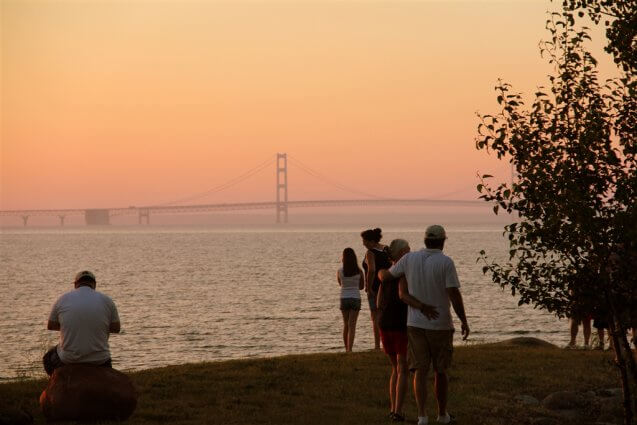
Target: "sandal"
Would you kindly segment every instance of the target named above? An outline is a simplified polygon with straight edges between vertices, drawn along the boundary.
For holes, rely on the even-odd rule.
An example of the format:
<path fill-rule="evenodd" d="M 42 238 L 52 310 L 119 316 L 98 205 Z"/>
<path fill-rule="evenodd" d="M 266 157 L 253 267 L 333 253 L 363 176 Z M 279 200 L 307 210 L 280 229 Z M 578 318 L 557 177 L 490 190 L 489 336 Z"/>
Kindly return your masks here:
<path fill-rule="evenodd" d="M 391 420 L 394 422 L 404 422 L 405 420 L 405 415 L 403 414 L 396 413 L 392 413 L 392 415 Z"/>

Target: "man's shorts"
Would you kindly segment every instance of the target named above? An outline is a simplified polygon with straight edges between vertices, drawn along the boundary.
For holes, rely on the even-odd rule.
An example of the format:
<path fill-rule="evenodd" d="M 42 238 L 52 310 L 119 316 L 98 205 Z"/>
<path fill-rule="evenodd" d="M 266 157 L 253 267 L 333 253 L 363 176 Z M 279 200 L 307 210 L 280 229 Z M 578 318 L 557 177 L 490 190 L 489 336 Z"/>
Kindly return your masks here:
<path fill-rule="evenodd" d="M 410 370 L 420 369 L 428 372 L 430 365 L 433 364 L 434 372 L 445 373 L 451 365 L 453 349 L 453 330 L 432 330 L 409 326 L 407 331 L 408 337 L 408 362 Z"/>
<path fill-rule="evenodd" d="M 49 376 L 53 374 L 54 370 L 66 365 L 62 362 L 57 353 L 57 345 L 50 349 L 44 354 L 43 359 L 43 365 L 46 372 Z M 109 357 L 109 359 L 99 366 L 112 368 L 112 361 Z"/>
<path fill-rule="evenodd" d="M 404 330 L 385 330 L 381 329 L 380 332 L 381 341 L 383 346 L 384 352 L 389 355 L 398 355 L 407 356 L 407 351 L 408 341 L 407 332 Z"/>
<path fill-rule="evenodd" d="M 359 311 L 361 308 L 361 299 L 359 298 L 341 298 L 340 301 L 340 310 L 344 311 L 347 310 L 354 310 Z"/>

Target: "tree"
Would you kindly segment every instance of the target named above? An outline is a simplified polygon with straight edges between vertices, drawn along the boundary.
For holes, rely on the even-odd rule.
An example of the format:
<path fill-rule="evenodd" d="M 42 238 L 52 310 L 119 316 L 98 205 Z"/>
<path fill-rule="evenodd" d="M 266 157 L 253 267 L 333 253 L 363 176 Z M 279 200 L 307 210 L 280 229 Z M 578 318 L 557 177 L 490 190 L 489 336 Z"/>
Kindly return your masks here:
<path fill-rule="evenodd" d="M 583 17 L 586 12 L 597 25 L 603 20 L 606 27 L 606 35 L 608 42 L 605 50 L 613 55 L 615 62 L 623 67 L 624 71 L 634 74 L 637 72 L 637 3 L 633 0 L 563 0 L 562 4 L 572 24 L 574 18 L 573 13 L 577 12 L 578 16 Z"/>
<path fill-rule="evenodd" d="M 609 317 L 624 396 L 625 424 L 632 423 L 635 400 L 631 398 L 629 374 L 637 386 L 636 362 L 630 352 L 625 329 L 636 321 L 637 291 L 637 101 L 634 95 L 634 79 L 626 73 L 622 78 L 599 83 L 596 59 L 583 46 L 590 38 L 586 28 L 577 29 L 568 11 L 561 14 L 552 14 L 546 25 L 552 39 L 540 44 L 542 54 L 554 67 L 554 75 L 549 76 L 549 90 L 540 87 L 528 109 L 521 94 L 513 92 L 510 85 L 500 81 L 496 88 L 501 111 L 495 115 L 480 115 L 476 148 L 495 153 L 498 158 L 510 160 L 517 176 L 512 183 L 492 184 L 490 175 L 483 175 L 477 188 L 484 200 L 492 203 L 495 214 L 502 210 L 517 216 L 517 221 L 504 227 L 510 246 L 508 262 L 494 262 L 482 250 L 480 260 L 484 261 L 483 271 L 490 274 L 494 282 L 518 295 L 520 305 L 525 303 L 554 313 L 561 318 L 576 308 Z"/>

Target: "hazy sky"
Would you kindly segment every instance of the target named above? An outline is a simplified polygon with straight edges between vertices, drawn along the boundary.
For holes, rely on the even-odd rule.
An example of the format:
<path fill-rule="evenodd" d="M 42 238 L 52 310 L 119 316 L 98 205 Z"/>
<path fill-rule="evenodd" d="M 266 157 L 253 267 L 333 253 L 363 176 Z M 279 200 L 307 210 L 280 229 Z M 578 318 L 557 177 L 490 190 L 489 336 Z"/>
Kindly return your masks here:
<path fill-rule="evenodd" d="M 549 68 L 538 54 L 537 42 L 544 36 L 545 11 L 557 5 L 548 1 L 467 2 L 395 1 L 232 1 L 54 1 L 2 0 L 2 92 L 1 209 L 103 207 L 154 204 L 189 196 L 226 182 L 283 151 L 341 184 L 383 196 L 412 198 L 445 195 L 452 198 L 475 198 L 476 171 L 508 176 L 510 168 L 474 148 L 478 112 L 497 111 L 493 88 L 499 76 L 528 94 L 545 81 Z M 274 165 L 228 191 L 203 198 L 197 202 L 267 201 L 275 198 Z M 360 196 L 330 187 L 290 163 L 290 199 L 356 198 Z M 613 69 L 602 50 L 603 29 L 593 30 L 594 48 L 605 72 Z"/>

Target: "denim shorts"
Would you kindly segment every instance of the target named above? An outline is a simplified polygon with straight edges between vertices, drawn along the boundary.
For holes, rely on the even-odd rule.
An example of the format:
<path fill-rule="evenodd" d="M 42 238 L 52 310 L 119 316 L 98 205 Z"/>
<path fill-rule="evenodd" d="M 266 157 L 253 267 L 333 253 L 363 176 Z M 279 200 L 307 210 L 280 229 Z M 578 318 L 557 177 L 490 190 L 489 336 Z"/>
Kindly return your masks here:
<path fill-rule="evenodd" d="M 361 307 L 361 299 L 359 298 L 341 298 L 340 301 L 340 310 L 353 310 L 360 311 Z"/>

